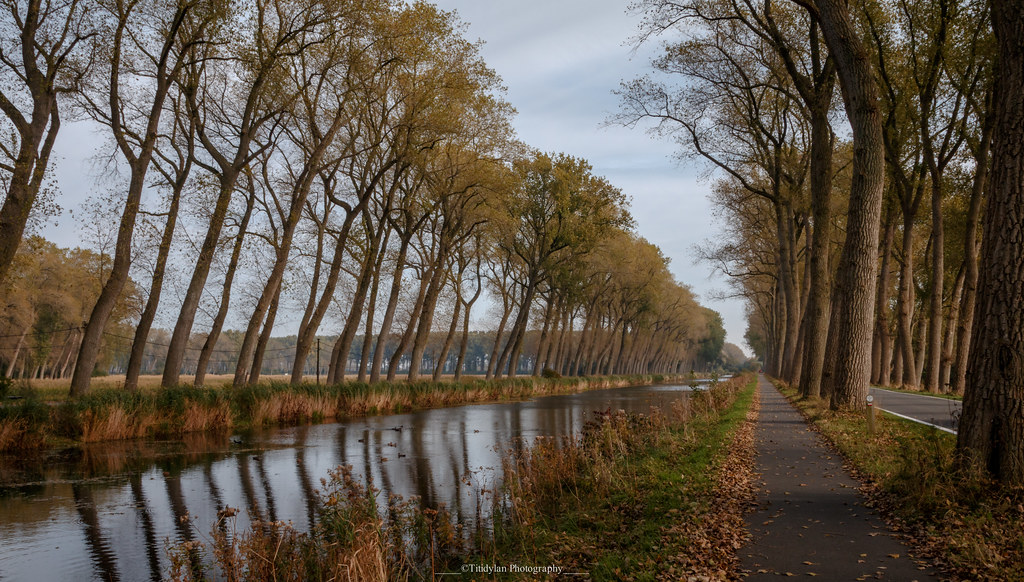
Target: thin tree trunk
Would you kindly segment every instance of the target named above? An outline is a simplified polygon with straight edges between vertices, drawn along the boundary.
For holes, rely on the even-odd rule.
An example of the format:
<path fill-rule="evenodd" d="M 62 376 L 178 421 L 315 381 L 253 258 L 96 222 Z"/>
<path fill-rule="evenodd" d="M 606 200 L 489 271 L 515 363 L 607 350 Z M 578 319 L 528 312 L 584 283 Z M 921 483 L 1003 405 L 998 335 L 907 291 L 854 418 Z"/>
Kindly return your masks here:
<path fill-rule="evenodd" d="M 886 224 L 884 240 L 882 247 L 881 266 L 876 295 L 876 316 L 873 345 L 872 382 L 876 384 L 888 385 L 884 379 L 889 378 L 889 371 L 884 367 L 888 359 L 887 340 L 889 336 L 888 309 L 891 280 L 890 266 L 895 235 L 895 222 L 890 212 Z"/>
<path fill-rule="evenodd" d="M 454 382 L 461 382 L 469 338 L 469 329 L 471 310 L 473 305 L 481 295 L 482 289 L 482 282 L 480 276 L 480 257 L 478 253 L 476 265 L 476 277 L 477 285 L 474 294 L 469 300 L 464 302 L 463 327 L 458 356 L 456 364 Z"/>
<path fill-rule="evenodd" d="M 407 327 L 400 340 L 395 352 L 390 359 L 388 367 L 387 380 L 391 383 L 396 377 L 400 362 L 404 354 L 412 340 L 415 329 L 415 324 L 423 307 L 427 290 L 430 280 L 430 272 L 423 273 L 421 280 L 417 296 L 414 304 Z"/>
<path fill-rule="evenodd" d="M 903 259 L 899 283 L 898 320 L 898 333 L 897 338 L 903 362 L 903 374 L 900 383 L 905 387 L 913 387 L 917 385 L 913 374 L 916 368 L 913 347 L 912 320 L 914 309 L 913 258 L 913 217 L 904 215 L 902 255 Z"/>
<path fill-rule="evenodd" d="M 514 301 L 511 301 L 511 297 L 506 295 L 502 297 L 503 309 L 488 362 L 488 366 L 485 379 L 490 380 L 495 376 L 499 351 L 502 346 L 502 337 L 509 318 L 511 314 L 511 310 L 514 305 Z"/>
<path fill-rule="evenodd" d="M 940 383 L 940 390 L 944 392 L 949 391 L 955 338 L 955 332 L 958 320 L 961 316 L 962 298 L 966 274 L 966 267 L 962 264 L 954 284 L 949 313 L 946 323 L 945 332 L 942 349 Z"/>
<path fill-rule="evenodd" d="M 332 356 L 331 367 L 328 373 L 328 384 L 336 384 L 344 381 L 352 344 L 361 322 L 367 293 L 373 278 L 377 257 L 380 250 L 383 233 L 387 228 L 386 220 L 381 220 L 372 235 L 367 253 L 362 263 L 360 272 L 350 311 L 342 332 L 337 341 Z M 366 212 L 366 227 L 368 232 L 372 226 L 371 219 Z"/>
<path fill-rule="evenodd" d="M 173 238 L 180 202 L 181 194 L 190 173 L 194 152 L 194 147 L 190 139 L 184 164 L 173 182 L 171 198 L 167 213 L 167 218 L 161 238 L 146 305 L 136 328 L 126 373 L 124 388 L 129 391 L 136 391 L 144 357 L 149 334 L 159 306 L 166 266 Z"/>
<path fill-rule="evenodd" d="M 351 227 L 357 215 L 369 199 L 364 199 L 356 208 L 346 209 L 346 217 L 338 234 L 332 259 L 324 289 L 320 293 L 319 299 L 315 299 L 316 288 L 311 290 L 311 295 L 298 330 L 296 342 L 296 353 L 292 371 L 291 384 L 301 383 L 306 359 L 318 333 L 320 325 L 334 297 L 334 293 L 341 271 L 346 245 Z"/>
<path fill-rule="evenodd" d="M 548 339 L 548 335 L 550 330 L 552 314 L 556 303 L 553 291 L 549 296 L 540 338 L 538 343 L 535 363 L 532 376 L 540 376 L 542 370 L 542 366 L 546 363 L 546 355 Z"/>
<path fill-rule="evenodd" d="M 266 319 L 263 329 L 259 337 L 253 353 L 251 365 L 247 381 L 248 385 L 254 385 L 259 382 L 262 370 L 266 350 L 273 333 L 274 325 L 279 306 L 281 292 L 283 287 L 279 285 L 275 294 L 267 310 Z"/>
<path fill-rule="evenodd" d="M 194 381 L 195 387 L 204 385 L 206 372 L 229 309 L 231 290 L 234 277 L 240 257 L 246 232 L 255 201 L 255 191 L 253 185 L 250 190 L 246 208 L 241 220 L 224 280 L 219 308 L 198 359 L 196 366 Z M 164 377 L 167 378 L 166 368 Z"/>
<path fill-rule="evenodd" d="M 983 122 L 981 140 L 975 156 L 976 169 L 966 222 L 964 242 L 965 279 L 963 303 L 957 329 L 957 344 L 955 360 L 955 369 L 952 380 L 952 392 L 962 395 L 966 385 L 967 364 L 973 329 L 979 272 L 978 255 L 979 249 L 978 232 L 989 173 L 989 153 L 992 141 L 994 115 L 990 95 L 985 99 L 989 107 Z"/>
<path fill-rule="evenodd" d="M 455 334 L 458 329 L 459 319 L 462 305 L 461 298 L 457 297 L 453 314 L 445 340 L 438 355 L 432 378 L 434 382 L 439 382 L 441 378 L 448 354 L 454 341 Z"/>
<path fill-rule="evenodd" d="M 397 308 L 410 240 L 410 235 L 400 233 L 400 245 L 393 274 L 388 302 L 374 350 L 372 366 L 370 376 L 370 383 L 379 381 L 386 343 L 390 333 Z"/>
<path fill-rule="evenodd" d="M 365 327 L 359 368 L 357 377 L 359 382 L 365 382 L 368 376 L 369 362 L 373 344 L 373 329 L 378 299 L 380 279 L 392 229 L 387 228 L 374 267 L 369 300 L 368 299 Z"/>

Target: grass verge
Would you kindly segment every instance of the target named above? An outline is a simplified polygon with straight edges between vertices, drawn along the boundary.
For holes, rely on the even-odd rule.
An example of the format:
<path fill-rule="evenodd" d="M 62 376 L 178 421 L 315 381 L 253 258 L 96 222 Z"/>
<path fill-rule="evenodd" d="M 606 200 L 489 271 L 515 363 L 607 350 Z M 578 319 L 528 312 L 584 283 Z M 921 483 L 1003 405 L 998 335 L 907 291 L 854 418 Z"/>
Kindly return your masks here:
<path fill-rule="evenodd" d="M 869 434 L 863 413 L 830 411 L 825 401 L 800 398 L 795 388 L 779 387 L 783 392 L 852 465 L 865 485 L 864 491 L 893 527 L 907 534 L 909 540 L 954 580 L 1024 580 L 1024 489 L 1002 487 L 985 476 L 956 462 L 956 436 L 890 415 L 877 417 L 875 435 Z"/>
<path fill-rule="evenodd" d="M 296 385 L 277 381 L 242 387 L 195 387 L 184 385 L 172 388 L 132 392 L 116 389 L 95 390 L 80 398 L 56 403 L 44 401 L 38 393 L 25 389 L 17 401 L 0 406 L 0 452 L 91 442 L 153 436 L 174 437 L 193 432 L 238 430 L 258 426 L 324 421 L 349 417 L 406 412 L 413 410 L 492 401 L 524 399 L 549 395 L 680 380 L 684 378 L 659 375 L 635 375 L 574 378 L 525 378 L 453 382 L 374 383 L 348 382 L 331 386 L 308 383 Z"/>
<path fill-rule="evenodd" d="M 705 576 L 715 579 L 737 579 L 738 564 L 736 550 L 746 535 L 741 516 L 745 495 L 749 495 L 749 459 L 753 456 L 752 418 L 747 417 L 754 400 L 756 381 L 744 376 L 709 391 L 695 393 L 686 405 L 643 417 L 612 414 L 586 429 L 581 437 L 567 446 L 543 442 L 529 450 L 506 458 L 504 491 L 490 546 L 470 566 L 473 571 L 486 570 L 486 566 L 517 564 L 523 567 L 587 573 L 589 580 L 676 580 Z M 534 579 L 536 570 L 502 575 L 501 579 Z"/>

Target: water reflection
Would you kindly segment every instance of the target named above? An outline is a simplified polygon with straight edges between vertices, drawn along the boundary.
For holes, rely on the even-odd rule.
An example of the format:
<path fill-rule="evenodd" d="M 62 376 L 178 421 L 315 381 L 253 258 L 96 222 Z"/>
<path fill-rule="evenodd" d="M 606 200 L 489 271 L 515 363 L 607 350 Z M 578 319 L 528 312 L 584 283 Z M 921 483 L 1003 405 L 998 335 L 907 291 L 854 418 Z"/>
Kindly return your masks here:
<path fill-rule="evenodd" d="M 69 451 L 0 459 L 0 579 L 159 580 L 169 565 L 165 550 L 166 542 L 206 539 L 219 511 L 227 506 L 239 508 L 238 528 L 249 527 L 248 514 L 264 519 L 290 521 L 297 529 L 306 530 L 316 521 L 317 488 L 331 469 L 346 463 L 367 483 L 387 494 L 418 497 L 425 506 L 446 505 L 454 517 L 470 525 L 486 518 L 487 506 L 478 493 L 497 484 L 501 447 L 526 444 L 537 436 L 557 436 L 578 433 L 592 411 L 608 409 L 647 413 L 652 406 L 666 406 L 685 396 L 686 386 L 661 386 L 598 391 L 522 402 L 478 405 L 352 420 L 342 423 L 294 427 L 235 436 L 188 435 L 183 441 L 140 441 L 92 445 Z"/>

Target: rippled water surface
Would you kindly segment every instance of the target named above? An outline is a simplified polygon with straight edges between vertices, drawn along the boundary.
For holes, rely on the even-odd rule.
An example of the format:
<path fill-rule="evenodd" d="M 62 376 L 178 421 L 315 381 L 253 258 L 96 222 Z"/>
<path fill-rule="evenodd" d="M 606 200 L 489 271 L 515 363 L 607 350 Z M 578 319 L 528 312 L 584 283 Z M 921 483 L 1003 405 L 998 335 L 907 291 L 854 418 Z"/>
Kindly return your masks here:
<path fill-rule="evenodd" d="M 226 506 L 242 509 L 238 527 L 246 527 L 248 514 L 290 522 L 303 531 L 313 522 L 317 488 L 332 468 L 347 464 L 385 494 L 419 497 L 426 506 L 446 505 L 454 516 L 470 524 L 485 508 L 479 507 L 479 488 L 494 486 L 500 466 L 499 450 L 518 439 L 577 434 L 592 413 L 609 409 L 644 413 L 684 397 L 688 387 L 666 385 L 594 391 L 521 402 L 474 405 L 263 431 L 242 435 L 191 435 L 180 441 L 138 441 L 97 445 L 74 450 L 19 457 L 0 457 L 0 580 L 159 580 L 169 565 L 165 552 L 168 543 L 206 537 L 218 510 Z"/>

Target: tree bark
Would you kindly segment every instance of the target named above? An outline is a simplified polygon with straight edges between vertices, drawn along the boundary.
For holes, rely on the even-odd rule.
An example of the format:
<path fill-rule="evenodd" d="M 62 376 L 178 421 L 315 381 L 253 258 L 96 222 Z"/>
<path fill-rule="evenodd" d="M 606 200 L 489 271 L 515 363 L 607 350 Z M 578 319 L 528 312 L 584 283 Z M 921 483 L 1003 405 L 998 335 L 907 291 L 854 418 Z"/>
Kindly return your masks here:
<path fill-rule="evenodd" d="M 884 241 L 882 245 L 881 265 L 876 296 L 876 317 L 873 341 L 872 384 L 887 385 L 890 375 L 888 364 L 890 347 L 889 342 L 889 292 L 891 285 L 891 266 L 892 252 L 895 236 L 895 221 L 892 216 L 892 212 L 888 212 L 885 231 Z"/>
<path fill-rule="evenodd" d="M 990 196 L 984 222 L 975 319 L 977 325 L 968 357 L 967 384 L 958 436 L 958 449 L 967 457 L 981 464 L 998 480 L 1012 486 L 1024 485 L 1024 255 L 1021 251 L 1021 242 L 1024 238 L 1024 3 L 1020 0 L 991 0 L 992 20 L 999 49 L 994 104 L 995 128 L 992 147 L 992 166 Z"/>

